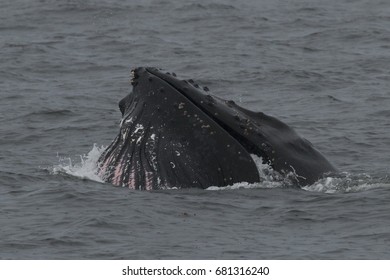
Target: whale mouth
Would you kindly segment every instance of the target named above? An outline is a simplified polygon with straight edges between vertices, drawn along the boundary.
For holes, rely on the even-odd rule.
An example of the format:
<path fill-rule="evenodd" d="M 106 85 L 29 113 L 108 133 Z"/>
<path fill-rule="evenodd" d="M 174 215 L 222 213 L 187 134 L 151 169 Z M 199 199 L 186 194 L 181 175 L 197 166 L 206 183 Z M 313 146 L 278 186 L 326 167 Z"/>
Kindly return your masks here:
<path fill-rule="evenodd" d="M 130 71 L 130 80 L 133 87 L 133 91 L 119 102 L 122 119 L 119 134 L 99 159 L 100 175 L 106 181 L 119 186 L 124 186 L 134 189 L 156 189 L 170 187 L 187 188 L 191 187 L 206 188 L 210 186 L 225 186 L 241 182 L 255 183 L 260 181 L 259 173 L 251 154 L 261 157 L 264 163 L 268 164 L 275 170 L 285 175 L 293 172 L 299 185 L 306 185 L 316 181 L 326 172 L 336 170 L 307 140 L 297 135 L 294 130 L 276 118 L 242 108 L 230 100 L 225 100 L 210 94 L 208 87 L 202 87 L 192 79 L 180 80 L 175 73 L 164 72 L 160 69 L 149 67 L 138 67 Z"/>

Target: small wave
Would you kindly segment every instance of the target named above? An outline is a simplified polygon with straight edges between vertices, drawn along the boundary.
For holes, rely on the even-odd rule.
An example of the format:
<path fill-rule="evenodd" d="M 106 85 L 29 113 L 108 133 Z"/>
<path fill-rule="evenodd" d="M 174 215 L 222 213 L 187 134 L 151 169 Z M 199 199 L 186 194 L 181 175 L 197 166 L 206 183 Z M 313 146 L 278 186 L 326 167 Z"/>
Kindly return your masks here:
<path fill-rule="evenodd" d="M 338 175 L 340 176 L 330 177 L 326 177 L 319 180 L 312 185 L 303 187 L 304 190 L 313 192 L 332 193 L 347 193 L 367 191 L 372 189 L 383 188 L 390 188 L 390 183 L 388 178 L 373 178 L 367 174 L 353 174 L 346 172 L 344 172 Z"/>
<path fill-rule="evenodd" d="M 227 4 L 217 3 L 204 4 L 196 3 L 193 3 L 189 4 L 184 4 L 184 5 L 177 8 L 175 9 L 178 11 L 189 11 L 198 10 L 211 11 L 213 10 L 218 12 L 222 11 L 231 10 L 237 10 L 237 8 L 235 6 Z"/>
<path fill-rule="evenodd" d="M 79 178 L 83 179 L 87 179 L 98 182 L 104 182 L 97 174 L 97 168 L 98 170 L 97 162 L 100 156 L 105 149 L 103 146 L 99 147 L 94 143 L 92 150 L 86 155 L 80 155 L 80 162 L 74 163 L 70 157 L 59 157 L 58 155 L 59 160 L 59 164 L 52 167 L 52 174 L 65 174 L 73 176 Z"/>
<path fill-rule="evenodd" d="M 65 117 L 74 115 L 74 112 L 70 111 L 72 110 L 64 109 L 57 109 L 59 110 L 53 109 L 46 108 L 39 110 L 30 112 L 23 117 L 33 117 L 37 116 L 42 117 L 60 117 L 64 116 Z"/>

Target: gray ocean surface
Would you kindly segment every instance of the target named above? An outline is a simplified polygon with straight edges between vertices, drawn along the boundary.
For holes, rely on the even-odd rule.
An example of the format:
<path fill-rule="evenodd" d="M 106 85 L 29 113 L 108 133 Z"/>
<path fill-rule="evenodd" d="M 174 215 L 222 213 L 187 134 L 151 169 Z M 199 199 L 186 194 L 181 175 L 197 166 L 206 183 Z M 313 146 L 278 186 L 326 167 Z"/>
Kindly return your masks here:
<path fill-rule="evenodd" d="M 140 1 L 98 0 L 1 0 L 0 8 L 0 259 L 390 259 L 390 2 L 386 0 L 309 0 L 187 1 L 147 0 Z M 269 180 L 250 186 L 243 184 L 220 189 L 196 190 L 134 191 L 94 181 L 94 163 L 103 146 L 107 146 L 118 133 L 120 116 L 117 102 L 132 90 L 129 81 L 130 69 L 138 66 L 161 67 L 183 78 L 192 78 L 210 89 L 212 94 L 235 101 L 244 107 L 274 116 L 288 124 L 310 141 L 343 173 L 340 178 L 326 178 L 304 189 L 290 188 Z"/>

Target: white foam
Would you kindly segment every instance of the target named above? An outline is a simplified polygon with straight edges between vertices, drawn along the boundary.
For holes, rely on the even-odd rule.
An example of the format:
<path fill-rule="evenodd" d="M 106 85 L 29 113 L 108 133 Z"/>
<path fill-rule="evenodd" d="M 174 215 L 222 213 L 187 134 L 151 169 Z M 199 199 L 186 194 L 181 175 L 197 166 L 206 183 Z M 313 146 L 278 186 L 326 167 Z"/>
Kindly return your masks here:
<path fill-rule="evenodd" d="M 259 175 L 262 181 L 254 183 L 243 182 L 235 183 L 235 184 L 222 187 L 212 186 L 209 187 L 205 190 L 226 190 L 245 189 L 262 188 L 260 189 L 280 188 L 286 185 L 286 178 L 282 176 L 269 165 L 264 163 L 263 162 L 262 158 L 256 155 L 252 154 L 251 156 L 256 165 L 257 169 L 258 169 Z"/>
<path fill-rule="evenodd" d="M 390 184 L 382 179 L 378 178 L 373 178 L 369 175 L 365 174 L 353 174 L 346 172 L 339 174 L 339 177 L 329 177 L 323 178 L 319 180 L 312 185 L 303 187 L 304 190 L 313 192 L 332 193 L 346 193 L 366 191 L 373 189 L 380 188 L 389 188 Z"/>
<path fill-rule="evenodd" d="M 207 190 L 218 191 L 227 190 L 246 189 L 263 188 L 261 189 L 268 188 L 275 188 L 280 187 L 280 184 L 277 182 L 264 182 L 252 183 L 244 182 L 241 182 L 226 186 L 223 187 L 211 186 L 205 189 Z"/>
<path fill-rule="evenodd" d="M 97 162 L 100 156 L 105 149 L 103 146 L 99 147 L 94 143 L 92 150 L 86 155 L 80 155 L 80 162 L 74 163 L 71 158 L 67 157 L 59 157 L 59 164 L 52 167 L 52 174 L 66 174 L 77 177 L 83 179 L 87 179 L 99 182 L 104 182 L 97 174 L 98 169 Z"/>

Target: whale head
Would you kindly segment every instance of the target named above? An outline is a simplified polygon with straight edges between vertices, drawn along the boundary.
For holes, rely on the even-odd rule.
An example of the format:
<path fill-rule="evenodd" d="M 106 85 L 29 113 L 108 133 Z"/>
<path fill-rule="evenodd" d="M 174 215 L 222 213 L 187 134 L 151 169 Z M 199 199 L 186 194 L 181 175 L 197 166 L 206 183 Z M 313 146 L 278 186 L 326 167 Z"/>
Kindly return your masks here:
<path fill-rule="evenodd" d="M 122 116 L 119 134 L 103 153 L 99 160 L 99 175 L 106 181 L 115 185 L 136 189 L 191 188 L 189 187 L 205 188 L 212 186 L 225 186 L 240 182 L 254 183 L 260 181 L 259 173 L 251 155 L 256 155 L 282 175 L 293 174 L 298 185 L 308 185 L 322 177 L 324 173 L 336 171 L 335 169 L 311 143 L 297 134 L 292 128 L 275 118 L 260 112 L 254 112 L 241 107 L 233 102 L 211 95 L 207 87 L 202 87 L 192 80 L 181 80 L 173 73 L 166 73 L 156 68 L 140 67 L 132 70 L 132 91 L 118 103 Z"/>

